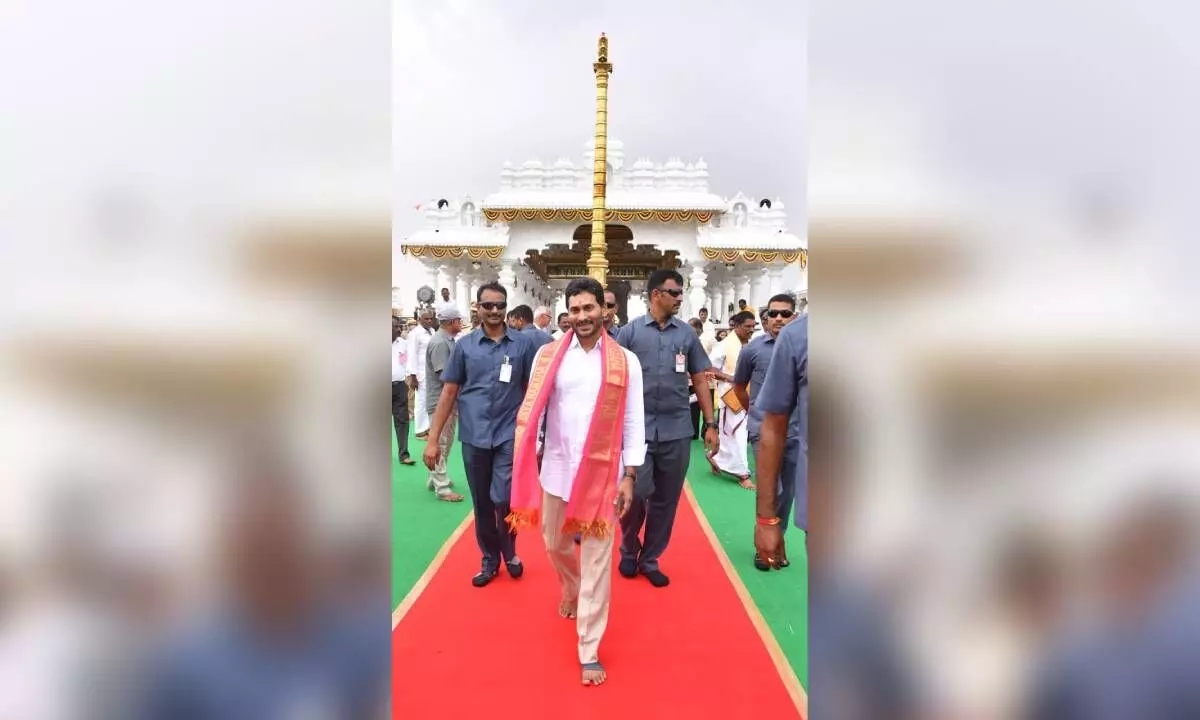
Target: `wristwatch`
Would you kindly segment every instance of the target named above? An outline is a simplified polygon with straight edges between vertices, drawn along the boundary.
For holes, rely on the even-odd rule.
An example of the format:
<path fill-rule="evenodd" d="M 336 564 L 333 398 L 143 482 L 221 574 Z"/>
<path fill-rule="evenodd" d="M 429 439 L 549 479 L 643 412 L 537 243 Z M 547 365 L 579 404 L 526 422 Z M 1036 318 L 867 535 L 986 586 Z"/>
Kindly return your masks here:
<path fill-rule="evenodd" d="M 718 424 L 714 421 L 707 421 L 703 424 L 705 429 L 718 429 Z"/>

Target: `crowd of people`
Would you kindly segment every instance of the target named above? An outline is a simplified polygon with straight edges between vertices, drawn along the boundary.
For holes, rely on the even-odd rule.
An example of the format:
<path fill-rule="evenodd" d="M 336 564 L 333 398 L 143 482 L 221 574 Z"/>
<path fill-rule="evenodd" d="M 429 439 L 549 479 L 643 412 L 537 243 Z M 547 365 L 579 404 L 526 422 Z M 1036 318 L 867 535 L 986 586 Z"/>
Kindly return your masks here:
<path fill-rule="evenodd" d="M 799 314 L 793 295 L 774 295 L 760 314 L 742 299 L 725 333 L 709 322 L 706 308 L 688 324 L 677 317 L 684 293 L 683 278 L 675 270 L 656 270 L 646 280 L 647 313 L 619 326 L 617 296 L 589 277 L 572 280 L 564 291 L 567 307 L 553 328 L 548 307 L 507 306 L 507 289 L 494 282 L 478 288 L 469 329 L 443 289 L 443 303 L 419 311 L 412 326 L 393 317 L 393 413 L 401 464 L 414 465 L 408 446 L 409 422 L 426 444 L 421 458 L 429 471 L 427 486 L 440 501 L 461 502 L 445 469 L 457 428 L 481 561 L 471 584 L 482 589 L 498 577 L 502 563 L 509 577 L 519 579 L 525 571 L 517 549 L 519 531 L 539 527 L 561 587 L 558 614 L 577 621 L 582 683 L 601 684 L 608 677 L 598 657 L 609 611 L 613 545 L 619 542 L 618 574 L 663 588 L 671 582 L 660 563 L 669 545 L 694 440 L 702 438 L 712 471 L 757 491 L 754 564 L 763 571 L 789 567 L 783 536 L 795 504 L 793 523 L 806 530 L 807 315 Z M 756 454 L 757 484 L 751 478 L 746 447 Z"/>

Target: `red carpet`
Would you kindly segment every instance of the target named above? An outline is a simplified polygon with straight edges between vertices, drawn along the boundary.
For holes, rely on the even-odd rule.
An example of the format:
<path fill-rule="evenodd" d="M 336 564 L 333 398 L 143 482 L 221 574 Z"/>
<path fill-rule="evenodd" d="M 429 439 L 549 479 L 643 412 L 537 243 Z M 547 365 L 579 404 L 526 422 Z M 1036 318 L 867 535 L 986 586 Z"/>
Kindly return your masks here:
<path fill-rule="evenodd" d="M 580 685 L 574 621 L 557 617 L 558 585 L 538 532 L 523 533 L 518 539 L 518 551 L 527 568 L 521 580 L 510 579 L 504 571 L 488 586 L 480 590 L 469 585 L 480 564 L 472 527 L 460 537 L 435 576 L 393 633 L 393 717 L 402 719 L 515 718 L 723 718 L 767 717 L 777 720 L 800 717 L 768 653 L 688 503 L 683 499 L 662 568 L 672 578 L 670 587 L 655 590 L 643 577 L 631 580 L 618 576 L 614 559 L 613 597 L 608 628 L 600 647 L 600 659 L 610 674 L 608 682 L 599 688 Z"/>

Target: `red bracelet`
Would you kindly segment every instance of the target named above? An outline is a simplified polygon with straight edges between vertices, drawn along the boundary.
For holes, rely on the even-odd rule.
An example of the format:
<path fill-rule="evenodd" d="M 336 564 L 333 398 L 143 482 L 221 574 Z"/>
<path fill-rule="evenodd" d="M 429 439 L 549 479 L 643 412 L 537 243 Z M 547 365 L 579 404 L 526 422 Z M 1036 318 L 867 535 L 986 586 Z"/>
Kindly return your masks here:
<path fill-rule="evenodd" d="M 776 517 L 768 518 L 764 518 L 760 516 L 756 516 L 756 522 L 758 525 L 769 526 L 778 526 L 781 522 L 780 518 Z"/>

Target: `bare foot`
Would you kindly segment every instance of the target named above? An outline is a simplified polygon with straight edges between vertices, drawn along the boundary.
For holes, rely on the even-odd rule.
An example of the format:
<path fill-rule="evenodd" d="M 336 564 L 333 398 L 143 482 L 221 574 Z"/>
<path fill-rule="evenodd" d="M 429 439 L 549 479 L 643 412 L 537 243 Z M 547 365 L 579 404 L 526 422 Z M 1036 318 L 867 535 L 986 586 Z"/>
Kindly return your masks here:
<path fill-rule="evenodd" d="M 449 493 L 437 495 L 437 499 L 441 501 L 458 503 L 464 501 L 464 496 L 453 492 L 447 492 Z"/>
<path fill-rule="evenodd" d="M 559 612 L 560 617 L 571 619 L 576 617 L 577 611 L 577 601 L 567 601 L 565 600 L 560 603 Z"/>
<path fill-rule="evenodd" d="M 582 675 L 582 685 L 601 685 L 606 681 L 607 677 L 606 672 L 599 663 L 590 663 L 583 666 Z"/>
<path fill-rule="evenodd" d="M 739 486 L 745 489 L 750 490 L 756 490 L 755 484 L 750 480 L 749 476 L 744 476 L 740 478 Z"/>

